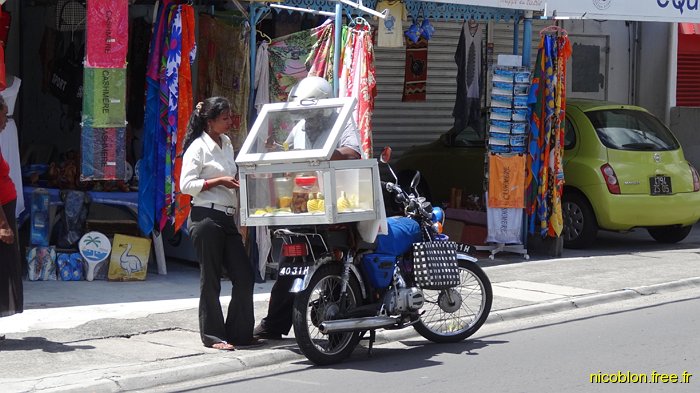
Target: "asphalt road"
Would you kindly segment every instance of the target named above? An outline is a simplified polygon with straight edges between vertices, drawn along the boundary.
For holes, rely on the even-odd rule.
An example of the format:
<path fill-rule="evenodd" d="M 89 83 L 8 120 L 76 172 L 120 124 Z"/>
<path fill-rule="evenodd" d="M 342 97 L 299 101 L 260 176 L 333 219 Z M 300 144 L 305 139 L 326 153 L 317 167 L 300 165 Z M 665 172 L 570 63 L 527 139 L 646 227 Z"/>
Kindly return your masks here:
<path fill-rule="evenodd" d="M 371 359 L 361 347 L 350 360 L 332 367 L 315 367 L 305 360 L 178 385 L 158 388 L 156 392 L 190 391 L 205 392 L 281 392 L 290 393 L 333 392 L 503 392 L 700 392 L 700 339 L 696 333 L 700 321 L 700 294 L 694 289 L 515 321 L 487 325 L 470 340 L 458 344 L 442 345 L 430 344 L 420 338 L 379 346 Z M 612 383 L 623 380 L 638 382 L 645 378 L 648 383 Z M 677 383 L 671 383 L 674 374 L 678 377 Z"/>

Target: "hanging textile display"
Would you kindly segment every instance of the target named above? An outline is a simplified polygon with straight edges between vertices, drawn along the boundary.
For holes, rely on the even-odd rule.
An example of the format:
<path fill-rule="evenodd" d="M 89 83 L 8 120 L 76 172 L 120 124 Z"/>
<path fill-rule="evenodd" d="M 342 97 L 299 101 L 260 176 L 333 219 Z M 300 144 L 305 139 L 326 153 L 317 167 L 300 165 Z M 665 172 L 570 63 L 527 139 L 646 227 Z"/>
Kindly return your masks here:
<path fill-rule="evenodd" d="M 529 218 L 528 228 L 531 234 L 538 233 L 542 236 L 557 237 L 561 235 L 563 224 L 561 205 L 561 198 L 564 182 L 563 164 L 564 122 L 566 101 L 565 97 L 566 87 L 566 62 L 572 51 L 568 37 L 563 29 L 555 28 L 555 35 L 541 33 L 541 37 L 528 102 L 528 115 L 530 126 L 530 139 L 526 181 L 529 204 L 527 211 Z"/>
<path fill-rule="evenodd" d="M 270 103 L 270 96 L 269 92 L 270 82 L 270 68 L 268 47 L 269 42 L 265 41 L 260 44 L 256 52 L 255 69 L 254 79 L 255 83 L 255 108 L 259 111 L 263 105 Z"/>
<path fill-rule="evenodd" d="M 369 24 L 365 23 L 356 23 L 350 27 L 346 28 L 346 41 L 343 46 L 341 74 L 339 79 L 340 89 L 340 96 L 354 97 L 358 100 L 353 114 L 353 118 L 357 124 L 360 135 L 360 147 L 362 151 L 362 157 L 371 158 L 373 149 L 372 144 L 371 121 L 374 108 L 374 99 L 377 93 L 376 86 L 373 43 L 372 42 L 372 34 Z"/>
<path fill-rule="evenodd" d="M 93 127 L 124 127 L 126 123 L 126 109 L 125 105 L 126 97 L 126 68 L 84 68 L 84 81 L 82 121 L 86 125 Z"/>
<path fill-rule="evenodd" d="M 174 230 L 178 231 L 189 215 L 191 197 L 181 192 L 179 184 L 180 174 L 182 166 L 183 144 L 190 116 L 193 110 L 193 99 L 191 66 L 195 59 L 195 20 L 194 9 L 190 7 L 182 7 L 182 24 L 181 53 L 185 55 L 185 59 L 180 61 L 180 66 L 178 72 L 178 91 L 177 122 L 175 143 L 173 147 L 175 154 L 173 173 L 174 201 Z"/>
<path fill-rule="evenodd" d="M 268 47 L 270 70 L 270 98 L 271 102 L 286 102 L 289 91 L 297 82 L 308 75 L 308 70 L 306 65 L 306 61 L 312 49 L 316 43 L 319 32 L 324 27 L 323 25 L 316 28 L 302 31 L 273 39 Z"/>
<path fill-rule="evenodd" d="M 87 28 L 86 59 L 85 66 L 99 68 L 121 68 L 126 67 L 126 60 L 128 44 L 128 0 L 87 0 Z"/>
<path fill-rule="evenodd" d="M 488 196 L 489 194 L 488 206 L 496 208 L 517 208 L 521 209 L 525 207 L 524 200 L 525 168 L 526 158 L 522 155 L 516 155 L 508 156 L 496 154 L 488 154 L 489 160 L 488 166 L 489 170 L 489 177 Z"/>
<path fill-rule="evenodd" d="M 388 16 L 383 20 L 378 23 L 377 44 L 378 47 L 403 47 L 404 43 L 403 34 L 403 22 L 407 21 L 408 14 L 404 1 L 394 0 L 382 0 L 377 2 L 375 9 L 380 12 L 386 9 L 390 10 Z"/>
<path fill-rule="evenodd" d="M 465 22 L 462 27 L 455 57 L 455 61 L 457 65 L 457 91 L 453 113 L 455 120 L 454 129 L 459 132 L 467 127 L 472 127 L 479 135 L 483 135 L 481 128 L 481 92 L 482 66 L 481 62 L 482 56 L 482 27 L 472 18 L 469 22 Z"/>
<path fill-rule="evenodd" d="M 488 206 L 487 213 L 487 226 L 488 230 L 486 240 L 487 243 L 510 244 L 522 244 L 521 238 L 523 221 L 522 208 L 499 208 Z"/>
<path fill-rule="evenodd" d="M 428 40 L 422 37 L 416 42 L 406 41 L 405 61 L 404 84 L 402 99 L 403 102 L 425 101 L 427 92 L 428 47 Z"/>
<path fill-rule="evenodd" d="M 126 176 L 126 148 L 125 144 L 126 136 L 126 130 L 124 127 L 116 128 L 93 128 L 89 126 L 83 126 L 81 133 L 81 166 L 80 177 L 81 181 L 102 180 L 123 180 Z"/>
<path fill-rule="evenodd" d="M 164 177 L 163 190 L 164 203 L 161 210 L 160 230 L 164 227 L 171 211 L 174 198 L 173 173 L 175 146 L 177 142 L 177 113 L 179 98 L 179 84 L 178 73 L 181 62 L 182 38 L 182 8 L 178 7 L 173 10 L 169 26 L 170 37 L 166 38 L 167 48 L 165 59 L 161 67 L 161 72 L 165 77 L 161 77 L 161 99 L 167 100 L 167 110 L 161 110 L 161 126 L 166 129 L 165 140 L 165 149 L 162 150 L 164 163 L 163 172 Z"/>
<path fill-rule="evenodd" d="M 309 76 L 319 76 L 329 81 L 332 85 L 334 70 L 334 33 L 335 27 L 329 18 L 320 26 L 312 30 L 311 34 L 316 42 L 312 47 L 306 59 L 306 63 Z M 346 46 L 341 43 L 341 48 Z"/>
<path fill-rule="evenodd" d="M 184 198 L 180 200 L 176 188 L 173 184 L 175 177 L 176 158 L 179 151 L 178 145 L 184 138 L 179 138 L 181 117 L 189 117 L 192 108 L 191 83 L 186 81 L 180 87 L 180 80 L 191 80 L 191 69 L 182 63 L 192 63 L 195 53 L 192 35 L 193 17 L 191 5 L 165 0 L 159 6 L 151 39 L 146 76 L 146 107 L 144 117 L 144 135 L 143 154 L 139 171 L 142 175 L 139 179 L 139 228 L 148 235 L 155 229 L 162 230 L 168 220 L 173 220 L 179 213 L 181 218 L 184 211 L 178 212 L 178 200 L 184 204 Z M 181 102 L 187 103 L 180 109 Z M 189 70 L 189 75 L 182 75 Z M 183 54 L 186 60 L 182 60 Z"/>
<path fill-rule="evenodd" d="M 247 120 L 250 78 L 249 65 L 249 41 L 242 25 L 235 25 L 210 15 L 201 14 L 199 22 L 199 45 L 202 55 L 198 64 L 198 102 L 209 96 L 222 96 L 228 98 L 232 107 L 233 129 L 229 134 L 235 149 L 240 148 L 247 134 Z"/>
<path fill-rule="evenodd" d="M 87 4 L 86 58 L 86 65 L 82 70 L 82 115 L 80 177 L 83 181 L 102 180 L 124 180 L 126 176 L 126 134 L 125 130 L 126 120 L 126 60 L 128 41 L 128 1 L 89 0 Z"/>
<path fill-rule="evenodd" d="M 156 150 L 161 143 L 161 135 L 158 131 L 160 100 L 159 95 L 160 75 L 160 68 L 159 64 L 163 47 L 163 43 L 165 32 L 164 26 L 167 22 L 167 16 L 174 0 L 164 0 L 159 6 L 153 29 L 149 51 L 148 66 L 146 76 L 146 102 L 144 118 L 143 139 L 143 156 L 141 160 L 139 171 L 139 202 L 138 221 L 141 231 L 147 235 L 152 232 L 156 218 L 156 191 L 157 183 L 155 173 L 157 164 L 156 159 Z"/>

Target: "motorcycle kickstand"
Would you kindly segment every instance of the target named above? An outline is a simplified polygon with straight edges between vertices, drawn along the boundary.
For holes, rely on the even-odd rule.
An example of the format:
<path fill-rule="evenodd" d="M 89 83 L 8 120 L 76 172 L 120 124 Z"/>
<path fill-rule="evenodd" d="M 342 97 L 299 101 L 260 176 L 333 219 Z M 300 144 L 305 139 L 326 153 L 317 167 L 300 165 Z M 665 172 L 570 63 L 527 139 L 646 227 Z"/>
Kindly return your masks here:
<path fill-rule="evenodd" d="M 370 335 L 368 339 L 369 341 L 368 349 L 367 354 L 368 352 L 368 357 L 372 357 L 372 353 L 373 345 L 376 339 L 376 331 L 373 329 L 369 331 Z"/>

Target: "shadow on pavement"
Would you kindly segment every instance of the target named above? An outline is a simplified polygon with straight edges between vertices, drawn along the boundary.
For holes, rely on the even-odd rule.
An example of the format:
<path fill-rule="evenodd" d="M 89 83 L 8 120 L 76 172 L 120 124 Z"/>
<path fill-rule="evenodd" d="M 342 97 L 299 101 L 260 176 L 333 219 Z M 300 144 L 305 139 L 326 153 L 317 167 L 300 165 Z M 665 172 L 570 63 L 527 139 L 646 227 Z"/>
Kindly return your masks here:
<path fill-rule="evenodd" d="M 95 349 L 95 347 L 90 345 L 69 345 L 58 342 L 50 341 L 42 337 L 24 337 L 21 339 L 13 339 L 7 338 L 0 342 L 0 351 L 27 351 L 40 350 L 49 353 L 61 353 L 70 352 L 78 350 L 82 350 Z"/>

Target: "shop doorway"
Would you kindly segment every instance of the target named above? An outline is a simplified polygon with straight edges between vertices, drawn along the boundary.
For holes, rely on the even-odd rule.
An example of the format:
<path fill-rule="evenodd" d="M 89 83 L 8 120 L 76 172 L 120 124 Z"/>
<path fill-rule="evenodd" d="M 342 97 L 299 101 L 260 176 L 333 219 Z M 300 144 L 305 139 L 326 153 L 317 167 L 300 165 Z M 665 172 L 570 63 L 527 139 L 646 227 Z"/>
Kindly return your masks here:
<path fill-rule="evenodd" d="M 572 54 L 567 66 L 567 77 L 568 95 L 572 98 L 578 98 L 602 100 L 607 100 L 608 94 L 609 39 L 609 36 L 603 35 L 598 36 L 584 35 L 576 35 L 570 34 L 569 37 L 572 47 Z"/>

